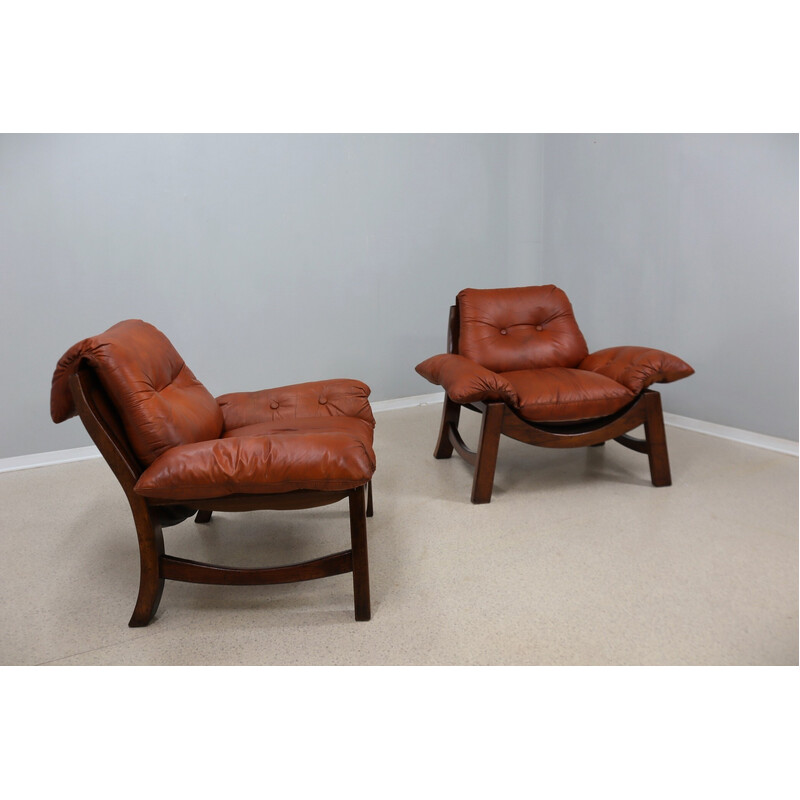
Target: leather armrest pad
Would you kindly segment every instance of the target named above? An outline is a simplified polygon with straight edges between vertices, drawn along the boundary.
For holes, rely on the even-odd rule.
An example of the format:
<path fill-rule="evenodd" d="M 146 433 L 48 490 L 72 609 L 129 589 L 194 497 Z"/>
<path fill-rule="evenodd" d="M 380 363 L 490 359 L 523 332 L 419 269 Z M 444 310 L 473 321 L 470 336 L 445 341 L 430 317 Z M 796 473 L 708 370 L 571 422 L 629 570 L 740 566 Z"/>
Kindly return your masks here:
<path fill-rule="evenodd" d="M 230 430 L 258 423 L 307 417 L 328 416 L 348 416 L 361 418 L 374 427 L 375 422 L 368 399 L 371 389 L 361 381 L 349 379 L 334 379 L 326 381 L 309 382 L 252 392 L 229 393 L 217 398 L 224 420 L 224 430 Z"/>
<path fill-rule="evenodd" d="M 688 377 L 694 373 L 694 369 L 680 358 L 667 352 L 651 348 L 632 346 L 622 346 L 604 349 L 591 354 L 580 363 L 578 368 L 598 373 L 618 382 L 637 394 L 655 382 L 666 383 Z"/>
<path fill-rule="evenodd" d="M 442 386 L 451 400 L 460 403 L 467 403 L 479 401 L 503 401 L 515 406 L 519 405 L 517 395 L 510 382 L 498 374 L 463 356 L 455 354 L 440 354 L 427 359 L 416 366 L 416 371 L 432 383 Z"/>

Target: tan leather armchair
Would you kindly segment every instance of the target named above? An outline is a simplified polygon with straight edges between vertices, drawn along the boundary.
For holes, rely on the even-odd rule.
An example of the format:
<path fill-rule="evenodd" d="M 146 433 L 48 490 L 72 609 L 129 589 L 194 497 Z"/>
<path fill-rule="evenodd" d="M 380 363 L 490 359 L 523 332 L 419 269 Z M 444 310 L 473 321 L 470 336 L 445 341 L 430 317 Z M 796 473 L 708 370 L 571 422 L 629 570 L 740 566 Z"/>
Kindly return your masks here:
<path fill-rule="evenodd" d="M 451 309 L 447 352 L 425 360 L 416 367 L 417 373 L 446 390 L 441 427 L 433 457 L 449 459 L 454 449 L 474 467 L 472 503 L 487 503 L 491 500 L 500 434 L 531 444 L 547 447 L 599 446 L 612 438 L 628 448 L 648 455 L 652 483 L 659 487 L 672 483 L 659 393 L 647 388 L 656 382 L 671 382 L 693 374 L 694 369 L 675 355 L 651 348 L 628 346 L 609 348 L 590 354 L 565 292 L 552 285 L 517 288 L 461 291 Z M 467 448 L 457 428 L 462 407 L 483 414 L 478 451 Z M 644 424 L 645 439 L 628 436 L 628 432 Z"/>
<path fill-rule="evenodd" d="M 293 582 L 352 572 L 356 620 L 369 620 L 370 610 L 366 517 L 372 515 L 371 479 L 376 466 L 372 445 L 374 420 L 368 398 L 371 390 L 361 381 L 342 379 L 306 383 L 255 392 L 227 394 L 215 399 L 189 369 L 165 335 L 142 320 L 127 320 L 73 346 L 59 361 L 51 384 L 51 417 L 59 424 L 77 413 L 122 486 L 134 516 L 140 551 L 140 588 L 130 626 L 146 626 L 155 615 L 166 579 L 198 583 L 249 585 Z M 310 508 L 348 499 L 349 504 L 351 549 L 299 564 L 253 569 L 204 564 L 165 554 L 162 529 L 196 514 L 196 523 L 209 522 L 213 511 Z"/>

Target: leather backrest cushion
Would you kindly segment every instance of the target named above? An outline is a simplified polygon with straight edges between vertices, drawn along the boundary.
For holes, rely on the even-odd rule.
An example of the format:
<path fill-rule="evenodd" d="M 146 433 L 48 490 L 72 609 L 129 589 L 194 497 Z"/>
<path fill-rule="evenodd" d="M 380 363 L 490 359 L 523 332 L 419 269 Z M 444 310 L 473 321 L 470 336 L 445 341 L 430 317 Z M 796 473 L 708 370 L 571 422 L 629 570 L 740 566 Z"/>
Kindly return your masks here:
<path fill-rule="evenodd" d="M 572 307 L 565 293 L 554 285 L 481 290 L 467 288 L 457 295 L 459 314 L 459 353 L 495 372 L 504 372 L 524 369 L 554 367 L 575 368 L 588 353 L 586 342 L 574 318 Z"/>
<path fill-rule="evenodd" d="M 51 414 L 56 422 L 74 414 L 67 383 L 68 377 L 84 363 L 91 365 L 118 411 L 133 450 L 142 464 L 149 465 L 160 455 L 174 446 L 219 438 L 223 425 L 222 411 L 214 398 L 190 370 L 165 335 L 153 326 L 140 320 L 128 320 L 116 324 L 100 335 L 80 341 L 62 357 L 54 374 L 51 396 Z"/>

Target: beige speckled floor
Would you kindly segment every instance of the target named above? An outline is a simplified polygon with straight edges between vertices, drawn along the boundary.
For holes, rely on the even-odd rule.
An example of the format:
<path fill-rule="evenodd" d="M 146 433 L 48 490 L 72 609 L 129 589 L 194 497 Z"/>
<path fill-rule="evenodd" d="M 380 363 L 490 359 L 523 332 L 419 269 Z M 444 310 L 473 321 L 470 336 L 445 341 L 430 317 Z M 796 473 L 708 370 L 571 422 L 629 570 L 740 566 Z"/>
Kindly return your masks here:
<path fill-rule="evenodd" d="M 376 440 L 375 515 L 369 526 L 373 620 L 354 623 L 350 575 L 299 584 L 267 587 L 220 587 L 167 583 L 157 619 L 146 629 L 127 628 L 138 585 L 136 540 L 125 498 L 105 463 L 95 460 L 0 475 L 2 583 L 0 587 L 0 663 L 8 665 L 236 665 L 479 665 L 483 664 L 554 665 L 785 665 L 798 663 L 798 460 L 793 457 L 668 427 L 674 486 L 655 490 L 649 483 L 646 458 L 612 443 L 602 448 L 558 452 L 502 440 L 493 503 L 483 507 L 469 504 L 470 474 L 462 460 L 436 461 L 431 457 L 441 405 L 379 413 Z M 216 515 L 208 527 L 188 521 L 165 531 L 168 553 L 203 560 L 262 566 L 304 559 L 349 546 L 346 504 L 309 511 Z M 467 413 L 467 441 L 475 441 L 477 418 Z"/>

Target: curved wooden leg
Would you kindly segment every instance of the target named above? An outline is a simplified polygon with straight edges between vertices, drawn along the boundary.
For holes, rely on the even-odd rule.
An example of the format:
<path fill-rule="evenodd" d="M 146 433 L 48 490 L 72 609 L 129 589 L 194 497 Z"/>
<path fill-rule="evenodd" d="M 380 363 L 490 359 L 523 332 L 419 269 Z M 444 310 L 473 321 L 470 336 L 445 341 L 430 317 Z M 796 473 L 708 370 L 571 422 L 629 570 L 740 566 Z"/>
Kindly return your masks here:
<path fill-rule="evenodd" d="M 164 580 L 160 575 L 160 559 L 164 554 L 164 544 L 161 526 L 154 522 L 144 502 L 138 499 L 132 506 L 139 543 L 140 559 L 140 582 L 139 591 L 134 611 L 129 623 L 129 627 L 142 627 L 147 625 L 153 618 L 158 608 L 164 587 Z"/>
<path fill-rule="evenodd" d="M 491 499 L 498 450 L 505 404 L 496 402 L 486 404 L 483 416 L 474 475 L 471 499 L 473 504 L 489 503 Z"/>
<path fill-rule="evenodd" d="M 367 498 L 366 517 L 373 517 L 373 495 L 372 484 L 371 479 L 367 485 Z"/>
<path fill-rule="evenodd" d="M 661 402 L 659 392 L 649 391 L 647 395 L 647 413 L 644 424 L 651 477 L 651 481 L 654 486 L 671 486 L 671 476 Z"/>
<path fill-rule="evenodd" d="M 369 577 L 365 504 L 365 487 L 361 486 L 351 491 L 349 495 L 349 505 L 352 551 L 355 616 L 356 621 L 368 621 L 371 617 Z"/>
<path fill-rule="evenodd" d="M 445 394 L 439 437 L 433 454 L 435 459 L 445 459 L 451 457 L 453 450 L 453 445 L 450 440 L 449 433 L 450 428 L 457 430 L 460 416 L 461 405 L 453 401 Z"/>
<path fill-rule="evenodd" d="M 212 515 L 212 511 L 208 510 L 199 510 L 196 515 L 194 521 L 199 524 L 208 523 L 210 520 Z"/>

